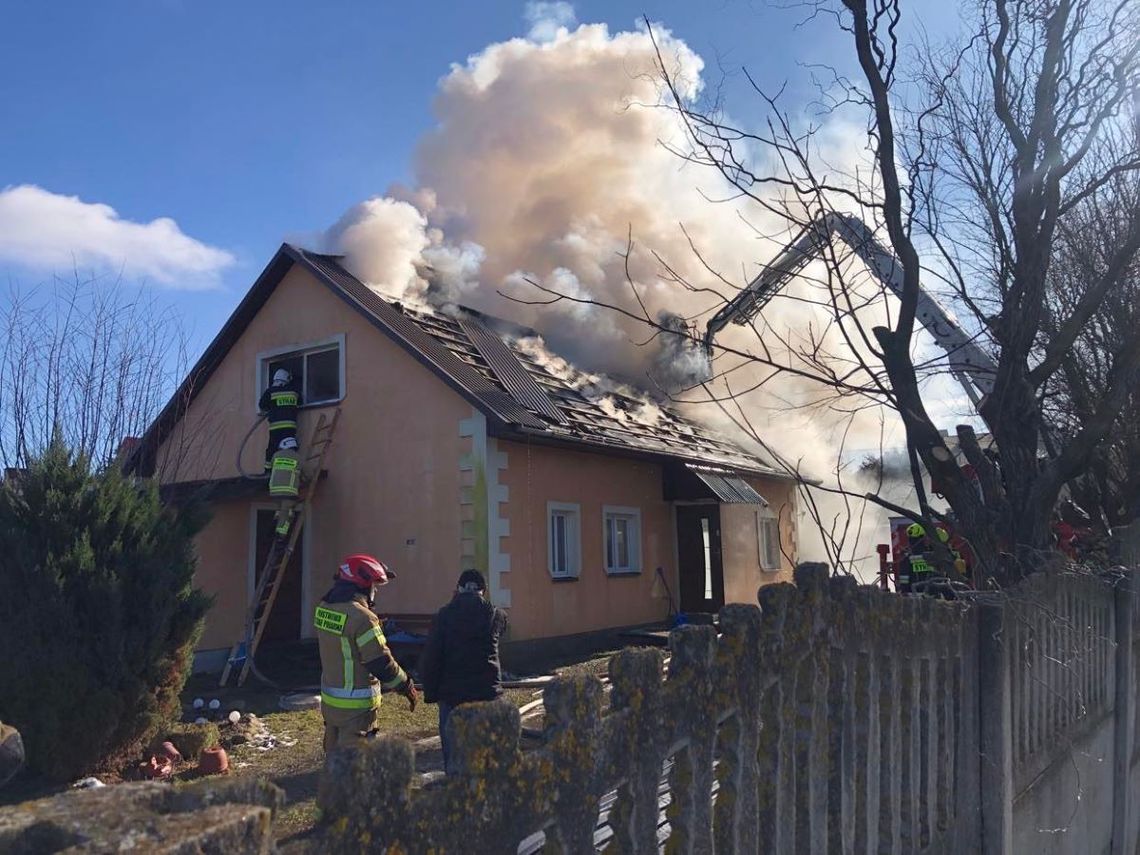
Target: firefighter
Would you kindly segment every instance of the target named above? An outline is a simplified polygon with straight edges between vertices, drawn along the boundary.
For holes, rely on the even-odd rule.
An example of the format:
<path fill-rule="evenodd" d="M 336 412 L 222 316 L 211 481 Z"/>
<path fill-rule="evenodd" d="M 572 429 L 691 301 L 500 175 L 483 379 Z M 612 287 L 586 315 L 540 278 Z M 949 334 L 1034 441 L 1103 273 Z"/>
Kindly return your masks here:
<path fill-rule="evenodd" d="M 273 455 L 269 483 L 269 492 L 271 497 L 280 500 L 280 507 L 276 515 L 275 522 L 276 533 L 283 537 L 287 535 L 291 524 L 295 506 L 295 501 L 299 495 L 301 475 L 297 441 L 295 437 L 287 437 L 281 440 L 280 446 Z"/>
<path fill-rule="evenodd" d="M 373 610 L 376 589 L 395 579 L 395 574 L 374 557 L 362 553 L 347 556 L 340 567 L 333 586 L 316 607 L 313 621 L 317 632 L 321 662 L 321 710 L 325 725 L 323 745 L 326 753 L 339 746 L 350 745 L 374 729 L 382 689 L 395 689 L 407 699 L 410 709 L 414 710 L 420 697 L 412 681 L 391 654 L 377 616 Z"/>
<path fill-rule="evenodd" d="M 300 393 L 293 381 L 292 374 L 287 369 L 279 368 L 274 372 L 270 386 L 264 391 L 259 402 L 259 411 L 267 417 L 269 432 L 265 456 L 265 471 L 270 471 L 272 467 L 273 457 L 285 439 L 297 439 L 297 413 L 300 402 Z"/>
<path fill-rule="evenodd" d="M 915 585 L 929 581 L 933 574 L 933 569 L 927 560 L 926 555 L 929 550 L 929 542 L 924 527 L 918 523 L 912 523 L 907 528 L 908 548 L 904 551 L 900 565 L 898 579 L 898 592 L 903 593 L 911 593 Z"/>

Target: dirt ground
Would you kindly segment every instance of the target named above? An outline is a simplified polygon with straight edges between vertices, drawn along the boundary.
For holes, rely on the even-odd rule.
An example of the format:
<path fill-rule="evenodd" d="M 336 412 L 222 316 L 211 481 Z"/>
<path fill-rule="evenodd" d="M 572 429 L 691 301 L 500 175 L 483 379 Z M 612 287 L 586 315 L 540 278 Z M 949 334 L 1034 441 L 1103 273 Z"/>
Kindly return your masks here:
<path fill-rule="evenodd" d="M 323 723 L 318 709 L 287 711 L 280 710 L 282 691 L 263 687 L 251 678 L 244 688 L 218 689 L 215 676 L 200 675 L 190 678 L 182 697 L 188 720 L 193 718 L 192 703 L 195 698 L 220 700 L 218 715 L 224 744 L 231 731 L 225 723 L 225 715 L 234 708 L 257 716 L 276 743 L 268 749 L 251 742 L 227 747 L 231 775 L 262 777 L 275 782 L 286 793 L 286 805 L 275 823 L 279 842 L 286 843 L 303 838 L 318 822 L 316 797 L 323 760 L 322 741 Z M 417 743 L 417 770 L 425 773 L 442 769 L 438 738 L 438 708 L 421 702 L 413 713 L 402 696 L 385 694 L 379 714 L 378 726 L 384 733 L 397 734 Z M 0 805 L 48 796 L 62 789 L 57 786 L 49 786 L 26 778 L 17 780 L 0 792 Z M 548 673 L 606 675 L 609 653 L 583 659 L 552 663 Z M 504 696 L 521 708 L 541 698 L 541 688 L 508 689 Z M 317 674 L 310 672 L 311 659 L 303 657 L 290 685 L 310 685 L 316 682 Z M 541 709 L 524 720 L 524 732 L 535 733 L 542 727 Z M 195 775 L 189 767 L 178 772 L 176 778 L 186 781 Z M 98 776 L 109 785 L 120 782 L 115 776 Z M 539 744 L 533 739 L 524 739 L 524 746 Z"/>

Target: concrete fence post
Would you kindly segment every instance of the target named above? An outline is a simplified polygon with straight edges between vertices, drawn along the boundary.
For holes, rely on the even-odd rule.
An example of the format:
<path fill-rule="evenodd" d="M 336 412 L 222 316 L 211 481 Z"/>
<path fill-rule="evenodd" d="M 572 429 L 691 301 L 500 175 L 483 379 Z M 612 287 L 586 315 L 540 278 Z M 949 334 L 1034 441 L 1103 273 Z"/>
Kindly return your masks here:
<path fill-rule="evenodd" d="M 981 603 L 979 607 L 978 685 L 979 689 L 980 793 L 982 827 L 981 846 L 982 855 L 1013 855 L 1013 824 L 1012 715 L 1010 691 L 1010 654 L 1005 625 L 1005 607 L 995 603 Z"/>
<path fill-rule="evenodd" d="M 1135 571 L 1130 570 L 1118 582 L 1114 591 L 1115 619 L 1115 668 L 1114 743 L 1112 855 L 1130 855 L 1133 845 L 1127 838 L 1131 825 L 1131 815 L 1137 795 L 1130 792 L 1137 687 L 1135 683 L 1133 656 L 1133 625 L 1135 617 Z"/>

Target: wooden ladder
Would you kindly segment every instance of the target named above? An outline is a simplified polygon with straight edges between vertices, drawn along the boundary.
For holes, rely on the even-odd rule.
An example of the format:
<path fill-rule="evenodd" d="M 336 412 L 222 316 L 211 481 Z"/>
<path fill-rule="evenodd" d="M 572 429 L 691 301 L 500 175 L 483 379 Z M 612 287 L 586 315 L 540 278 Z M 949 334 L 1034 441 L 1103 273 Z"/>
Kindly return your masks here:
<path fill-rule="evenodd" d="M 341 412 L 338 407 L 330 419 L 322 412 L 309 443 L 308 454 L 300 463 L 301 483 L 298 497 L 284 504 L 280 513 L 288 514 L 290 519 L 289 531 L 284 535 L 275 534 L 247 614 L 244 635 L 232 647 L 219 683 L 224 688 L 235 665 L 242 663 L 235 685 L 242 687 L 252 669 L 255 674 L 254 657 L 263 635 L 282 580 L 294 552 L 300 533 L 319 483 L 326 454 L 333 438 Z"/>

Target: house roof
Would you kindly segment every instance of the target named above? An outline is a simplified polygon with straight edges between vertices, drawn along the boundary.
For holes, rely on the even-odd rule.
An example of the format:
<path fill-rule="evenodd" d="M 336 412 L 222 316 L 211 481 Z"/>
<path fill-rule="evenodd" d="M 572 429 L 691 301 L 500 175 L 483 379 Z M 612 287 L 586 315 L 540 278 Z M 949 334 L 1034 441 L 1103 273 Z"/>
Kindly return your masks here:
<path fill-rule="evenodd" d="M 178 419 L 292 266 L 298 264 L 487 416 L 491 435 L 550 444 L 583 446 L 611 453 L 716 465 L 734 470 L 783 477 L 773 466 L 671 409 L 639 397 L 636 392 L 582 372 L 544 351 L 534 331 L 469 309 L 451 306 L 445 311 L 402 305 L 384 298 L 343 269 L 337 256 L 317 254 L 284 243 L 136 448 L 128 467 L 146 472 L 153 471 L 155 453 Z"/>

